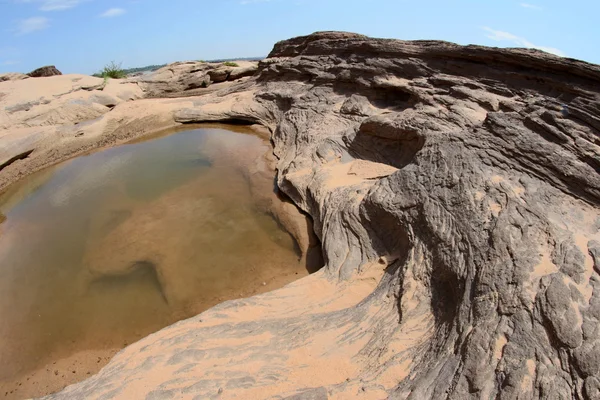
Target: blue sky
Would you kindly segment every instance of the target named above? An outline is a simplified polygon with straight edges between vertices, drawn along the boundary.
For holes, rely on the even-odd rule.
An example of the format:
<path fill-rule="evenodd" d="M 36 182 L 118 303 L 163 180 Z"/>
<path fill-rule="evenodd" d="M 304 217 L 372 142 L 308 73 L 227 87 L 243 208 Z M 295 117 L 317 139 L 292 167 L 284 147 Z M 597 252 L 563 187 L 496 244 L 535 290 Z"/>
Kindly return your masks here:
<path fill-rule="evenodd" d="M 464 44 L 477 44 L 505 47 L 536 47 L 565 56 L 600 64 L 600 26 L 597 21 L 600 14 L 600 0 L 338 0 L 29 0 L 0 0 L 0 72 L 14 71 L 27 72 L 43 65 L 54 64 L 64 73 L 94 73 L 111 60 L 121 62 L 125 68 L 183 60 L 265 56 L 276 41 L 321 30 L 340 30 L 356 32 L 371 36 L 404 39 L 438 39 Z"/>

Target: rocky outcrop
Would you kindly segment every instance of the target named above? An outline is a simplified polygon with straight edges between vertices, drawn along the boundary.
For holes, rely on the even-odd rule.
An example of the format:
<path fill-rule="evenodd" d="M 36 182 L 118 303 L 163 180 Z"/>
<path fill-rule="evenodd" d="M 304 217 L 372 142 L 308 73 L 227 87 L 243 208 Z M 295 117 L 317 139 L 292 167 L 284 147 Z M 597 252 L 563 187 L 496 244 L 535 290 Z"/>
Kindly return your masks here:
<path fill-rule="evenodd" d="M 107 137 L 123 137 L 121 133 L 113 136 L 113 131 L 139 135 L 177 125 L 172 116 L 172 109 L 179 109 L 175 101 L 167 103 L 159 101 L 152 104 L 146 103 L 147 110 L 133 114 L 127 114 L 140 106 L 126 107 L 122 112 L 115 112 L 103 119 L 105 115 L 119 105 L 142 98 L 163 97 L 190 97 L 222 90 L 233 83 L 253 75 L 257 69 L 257 63 L 240 61 L 237 68 L 220 63 L 188 62 L 175 63 L 149 74 L 122 80 L 107 79 L 75 74 L 48 77 L 44 80 L 30 79 L 28 75 L 14 73 L 0 74 L 0 139 L 4 143 L 0 148 L 0 171 L 15 162 L 27 158 L 30 162 L 20 164 L 16 172 L 10 169 L 0 176 L 0 189 L 19 177 L 66 158 L 84 149 L 106 143 Z M 70 138 L 83 136 L 87 133 L 88 140 L 79 140 L 75 143 L 70 143 Z M 123 129 L 130 122 L 134 124 L 135 129 Z M 220 82 L 214 82 L 209 74 L 213 74 L 213 78 Z M 182 104 L 190 105 L 182 100 Z"/>
<path fill-rule="evenodd" d="M 444 42 L 383 40 L 348 33 L 324 32 L 277 43 L 254 77 L 171 107 L 175 121 L 183 123 L 214 121 L 257 123 L 269 128 L 278 166 L 277 186 L 313 219 L 313 228 L 322 244 L 325 267 L 317 273 L 273 293 L 228 302 L 159 332 L 123 350 L 99 374 L 49 398 L 252 398 L 259 399 L 346 398 L 439 399 L 519 398 L 596 399 L 600 390 L 598 375 L 600 352 L 600 67 L 531 50 L 460 46 Z"/>
<path fill-rule="evenodd" d="M 25 74 L 19 73 L 9 73 L 11 72 L 7 73 L 0 74 L 0 82 L 15 80 L 21 80 L 29 78 L 29 76 Z"/>
<path fill-rule="evenodd" d="M 83 75 L 63 75 L 36 79 L 20 79 L 0 82 L 0 139 L 3 143 L 0 147 L 0 171 L 19 160 L 23 160 L 36 150 L 36 156 L 45 148 L 51 155 L 46 154 L 46 164 L 58 161 L 52 153 L 56 154 L 56 149 L 62 146 L 58 143 L 67 136 L 73 138 L 83 133 L 82 127 L 90 124 L 89 122 L 106 114 L 119 104 L 143 97 L 143 93 L 136 84 L 121 84 L 111 80 L 105 84 L 102 79 Z M 24 170 L 13 175 L 9 172 L 0 176 L 0 187 L 15 179 L 15 176 L 23 175 Z M 24 166 L 29 173 L 35 170 Z"/>
<path fill-rule="evenodd" d="M 62 75 L 62 73 L 54 66 L 46 66 L 39 68 L 27 74 L 28 76 L 33 77 L 47 77 L 51 76 Z"/>
<path fill-rule="evenodd" d="M 65 125 L 87 121 L 102 115 L 117 105 L 127 101 L 141 98 L 143 94 L 136 84 L 119 82 L 111 80 L 105 83 L 103 79 L 84 75 L 62 75 L 39 79 L 11 80 L 3 83 L 0 87 L 0 129 L 15 129 L 33 127 Z"/>
<path fill-rule="evenodd" d="M 188 62 L 179 62 L 170 64 L 151 73 L 130 78 L 129 81 L 138 83 L 141 88 L 145 92 L 147 97 L 175 97 L 192 96 L 201 94 L 205 94 L 214 90 L 207 89 L 211 84 L 215 83 L 230 82 L 254 75 L 258 68 L 256 62 L 240 61 L 233 63 L 238 66 L 231 66 L 224 63 L 211 63 L 200 61 L 190 61 Z"/>

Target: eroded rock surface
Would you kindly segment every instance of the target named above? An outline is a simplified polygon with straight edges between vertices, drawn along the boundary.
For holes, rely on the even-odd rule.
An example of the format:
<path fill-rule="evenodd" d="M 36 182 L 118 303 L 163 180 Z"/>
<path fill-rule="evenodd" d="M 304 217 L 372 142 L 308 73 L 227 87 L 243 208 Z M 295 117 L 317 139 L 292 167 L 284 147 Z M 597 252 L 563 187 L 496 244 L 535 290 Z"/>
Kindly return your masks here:
<path fill-rule="evenodd" d="M 133 77 L 127 80 L 138 83 L 145 93 L 147 97 L 174 97 L 191 96 L 206 93 L 215 90 L 208 90 L 209 86 L 214 83 L 222 83 L 228 81 L 234 81 L 254 75 L 257 71 L 258 67 L 256 62 L 240 61 L 233 63 L 238 66 L 229 66 L 223 63 L 210 63 L 202 61 L 189 61 L 172 63 L 149 74 Z"/>
<path fill-rule="evenodd" d="M 517 398 L 596 399 L 599 393 L 600 319 L 600 67 L 531 50 L 503 50 L 430 41 L 409 42 L 368 38 L 348 33 L 326 32 L 280 42 L 259 66 L 258 75 L 211 94 L 171 106 L 177 122 L 242 121 L 268 126 L 278 163 L 278 186 L 314 220 L 314 229 L 322 244 L 325 267 L 320 272 L 275 292 L 226 303 L 159 332 L 123 350 L 99 374 L 49 398 L 108 398 L 381 399 L 512 399 Z"/>
<path fill-rule="evenodd" d="M 10 73 L 4 73 L 0 74 L 0 82 L 8 81 L 13 80 L 20 80 L 29 78 L 29 76 L 25 74 L 13 72 L 8 72 Z"/>
<path fill-rule="evenodd" d="M 58 75 L 62 75 L 62 74 L 56 67 L 52 65 L 53 66 L 46 66 L 38 68 L 31 72 L 27 74 L 28 76 L 33 77 L 46 77 Z"/>

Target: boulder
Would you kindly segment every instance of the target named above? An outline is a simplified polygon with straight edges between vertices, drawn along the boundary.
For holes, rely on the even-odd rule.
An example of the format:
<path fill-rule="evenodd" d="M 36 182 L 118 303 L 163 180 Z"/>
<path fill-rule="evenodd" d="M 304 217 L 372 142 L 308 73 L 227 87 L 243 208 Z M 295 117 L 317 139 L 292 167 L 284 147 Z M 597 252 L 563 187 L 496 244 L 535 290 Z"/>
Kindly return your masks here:
<path fill-rule="evenodd" d="M 236 67 L 232 68 L 230 74 L 229 72 L 228 81 L 232 81 L 240 79 L 244 77 L 252 76 L 258 71 L 258 67 L 255 63 L 251 65 L 243 67 Z"/>
<path fill-rule="evenodd" d="M 208 74 L 212 82 L 217 83 L 223 82 L 227 80 L 229 76 L 232 71 L 232 68 L 228 67 L 218 67 L 220 68 L 213 69 L 208 71 Z"/>
<path fill-rule="evenodd" d="M 46 77 L 58 75 L 62 75 L 62 73 L 54 66 L 46 66 L 39 68 L 27 74 L 28 76 L 33 77 Z"/>

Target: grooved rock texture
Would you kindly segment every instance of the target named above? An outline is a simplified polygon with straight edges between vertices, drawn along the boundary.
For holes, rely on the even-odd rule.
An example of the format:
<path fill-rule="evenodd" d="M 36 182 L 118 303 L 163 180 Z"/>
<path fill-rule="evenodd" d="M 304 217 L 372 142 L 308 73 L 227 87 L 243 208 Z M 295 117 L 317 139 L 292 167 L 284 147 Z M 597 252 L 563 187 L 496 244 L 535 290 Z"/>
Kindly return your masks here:
<path fill-rule="evenodd" d="M 13 72 L 14 73 L 8 72 L 10 73 L 4 73 L 0 74 L 0 82 L 15 80 L 21 80 L 29 78 L 29 76 L 25 74 Z"/>
<path fill-rule="evenodd" d="M 27 74 L 30 77 L 46 77 L 58 75 L 62 75 L 62 73 L 54 66 L 45 66 L 37 69 Z"/>
<path fill-rule="evenodd" d="M 268 126 L 278 163 L 278 187 L 314 220 L 314 229 L 322 244 L 325 267 L 318 273 L 272 293 L 226 303 L 159 332 L 123 350 L 99 374 L 49 398 L 108 398 L 379 399 L 597 399 L 600 393 L 600 67 L 531 50 L 464 47 L 442 42 L 381 40 L 348 33 L 324 32 L 277 43 L 268 58 L 260 63 L 257 76 L 195 100 L 173 114 L 176 122 L 243 121 Z"/>
<path fill-rule="evenodd" d="M 238 66 L 229 66 L 222 63 L 211 63 L 200 61 L 188 61 L 186 62 L 178 62 L 170 64 L 151 73 L 130 78 L 126 81 L 137 83 L 145 93 L 147 97 L 175 97 L 192 96 L 213 91 L 208 89 L 211 84 L 238 80 L 242 78 L 254 75 L 257 70 L 257 62 L 239 61 L 235 63 Z"/>
<path fill-rule="evenodd" d="M 120 83 L 116 80 L 110 80 L 105 84 L 102 79 L 83 75 L 62 75 L 27 79 L 22 76 L 4 81 L 0 80 L 0 172 L 0 190 L 8 183 L 34 170 L 31 166 L 19 165 L 23 158 L 40 156 L 45 160 L 43 165 L 57 161 L 57 149 L 64 149 L 64 141 L 83 135 L 81 128 L 100 118 L 118 105 L 143 96 L 141 89 L 134 83 Z M 25 168 L 19 171 L 13 170 L 9 167 Z M 76 141 L 80 143 L 86 139 L 80 138 Z"/>

